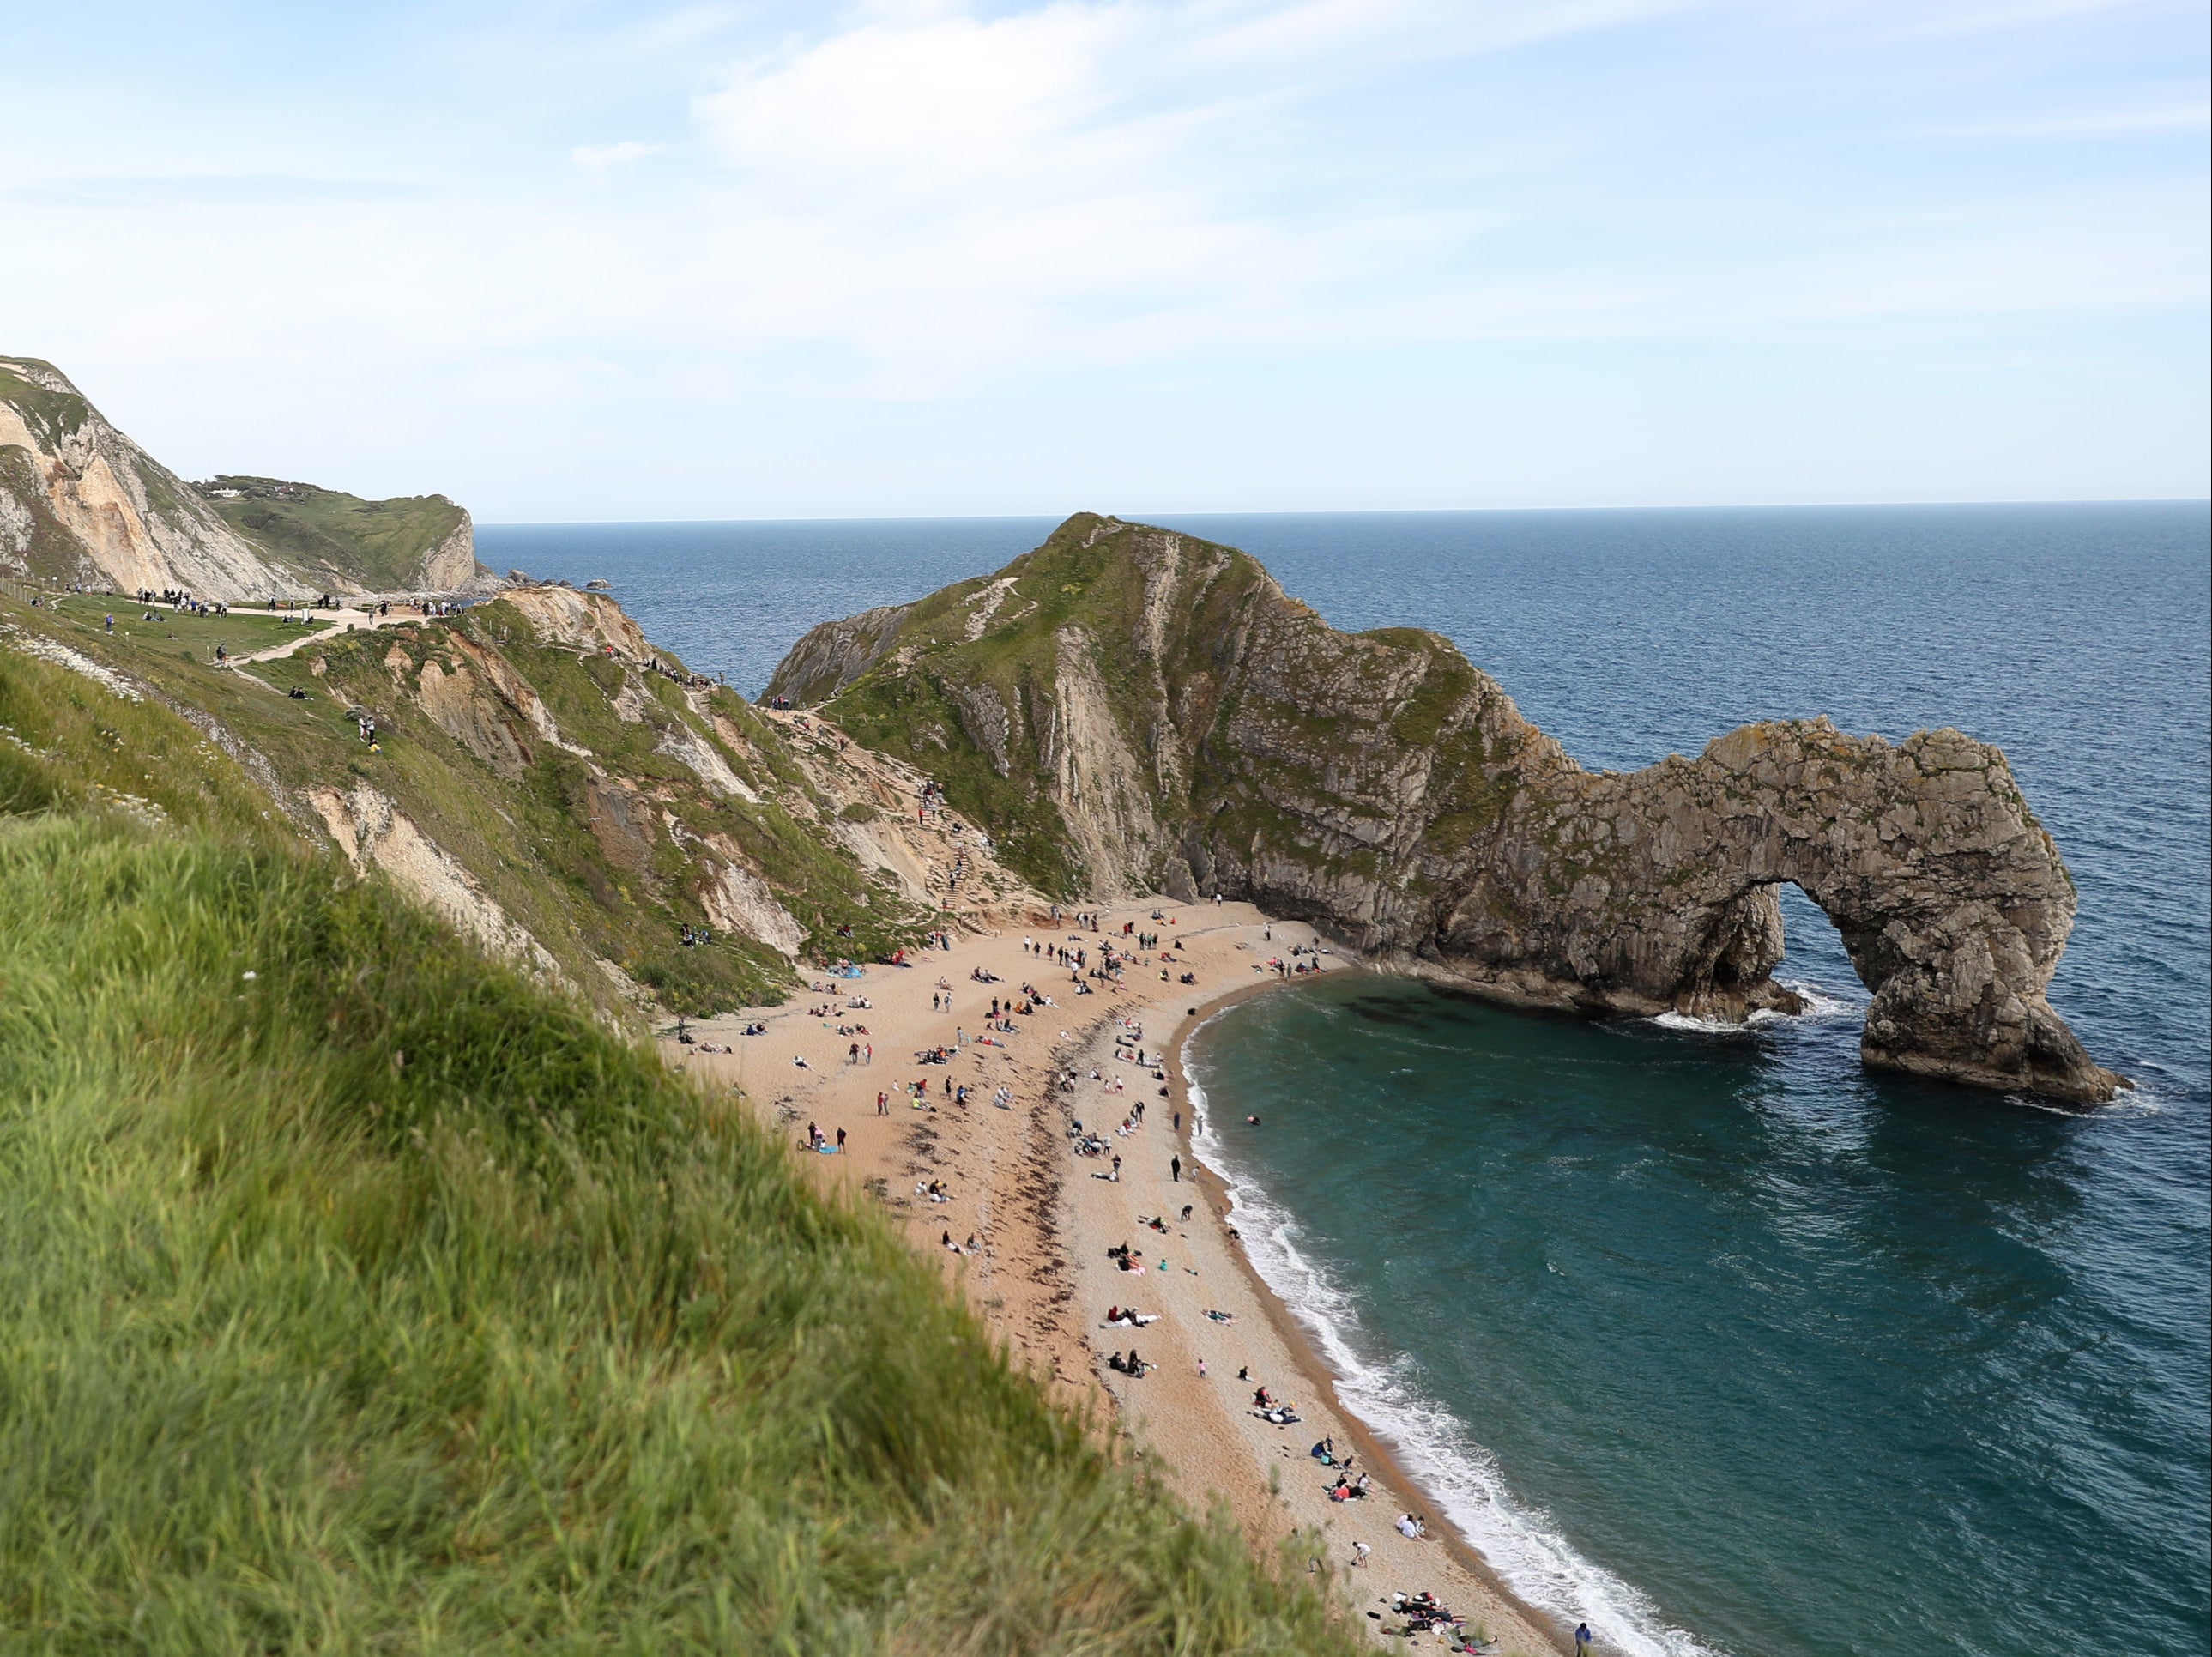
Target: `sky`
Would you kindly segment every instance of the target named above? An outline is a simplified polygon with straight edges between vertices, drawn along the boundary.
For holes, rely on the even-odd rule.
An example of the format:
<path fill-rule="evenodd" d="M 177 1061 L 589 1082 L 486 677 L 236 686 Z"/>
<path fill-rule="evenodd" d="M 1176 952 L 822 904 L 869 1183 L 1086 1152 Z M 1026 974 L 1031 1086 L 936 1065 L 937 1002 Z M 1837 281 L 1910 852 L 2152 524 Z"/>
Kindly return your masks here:
<path fill-rule="evenodd" d="M 52 360 L 117 423 L 180 472 L 288 476 L 368 495 L 445 492 L 489 522 L 2172 497 L 2208 495 L 2208 21 L 2202 0 L 1060 0 L 1046 5 L 508 3 L 79 4 L 10 9 L 0 151 L 0 351 Z"/>

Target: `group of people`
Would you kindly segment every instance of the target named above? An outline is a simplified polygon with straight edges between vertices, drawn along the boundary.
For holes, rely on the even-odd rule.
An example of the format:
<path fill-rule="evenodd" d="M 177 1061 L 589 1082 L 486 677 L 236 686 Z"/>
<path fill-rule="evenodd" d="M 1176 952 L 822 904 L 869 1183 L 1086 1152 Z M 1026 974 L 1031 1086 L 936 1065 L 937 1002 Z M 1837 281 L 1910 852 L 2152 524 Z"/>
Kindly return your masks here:
<path fill-rule="evenodd" d="M 142 605 L 157 604 L 164 604 L 181 612 L 200 616 L 228 614 L 228 605 L 219 601 L 212 602 L 202 600 L 185 591 L 173 589 L 144 589 L 137 592 L 135 598 Z M 276 601 L 272 598 L 270 608 L 276 608 Z"/>

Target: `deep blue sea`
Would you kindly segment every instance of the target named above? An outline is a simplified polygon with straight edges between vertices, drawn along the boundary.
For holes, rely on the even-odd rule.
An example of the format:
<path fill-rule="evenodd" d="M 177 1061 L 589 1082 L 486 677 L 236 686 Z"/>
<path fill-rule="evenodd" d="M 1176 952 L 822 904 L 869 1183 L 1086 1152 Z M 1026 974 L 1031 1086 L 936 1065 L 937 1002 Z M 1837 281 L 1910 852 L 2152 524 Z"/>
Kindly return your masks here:
<path fill-rule="evenodd" d="M 1814 992 L 1813 1014 L 1741 1029 L 1518 1014 L 1400 981 L 1349 974 L 1243 1003 L 1203 1029 L 1191 1059 L 1210 1102 L 1206 1146 L 1236 1188 L 1255 1261 L 1317 1336 L 1346 1394 L 1523 1594 L 1628 1652 L 2200 1654 L 2212 1645 L 2212 537 L 2197 504 L 1155 518 L 1248 549 L 1339 627 L 1419 623 L 1449 634 L 1588 767 L 1638 768 L 1759 716 L 1818 714 L 1893 737 L 1946 723 L 2002 745 L 2079 883 L 2081 916 L 2051 996 L 2100 1059 L 2141 1082 L 2124 1104 L 2091 1114 L 1862 1072 L 1855 1054 L 1863 992 L 1822 915 L 1787 890 L 1788 979 Z M 483 528 L 486 561 L 580 581 L 605 576 L 656 640 L 750 692 L 805 626 L 989 570 L 1042 537 L 1049 519 Z"/>

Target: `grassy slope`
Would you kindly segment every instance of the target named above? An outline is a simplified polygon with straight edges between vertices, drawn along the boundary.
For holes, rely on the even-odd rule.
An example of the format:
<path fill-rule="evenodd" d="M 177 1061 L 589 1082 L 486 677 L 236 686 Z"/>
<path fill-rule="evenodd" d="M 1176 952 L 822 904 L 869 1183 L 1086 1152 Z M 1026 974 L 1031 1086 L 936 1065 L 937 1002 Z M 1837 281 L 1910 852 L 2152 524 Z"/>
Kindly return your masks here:
<path fill-rule="evenodd" d="M 371 787 L 398 802 L 428 836 L 460 859 L 503 909 L 550 950 L 575 984 L 611 1009 L 619 1005 L 593 959 L 610 959 L 655 991 L 670 1011 L 696 1016 L 782 998 L 792 980 L 783 959 L 754 940 L 724 932 L 711 947 L 680 948 L 679 926 L 708 922 L 688 864 L 665 827 L 649 813 L 635 841 L 593 832 L 590 768 L 581 758 L 539 743 L 520 775 L 503 775 L 464 747 L 399 691 L 441 647 L 444 627 L 470 634 L 505 656 L 537 688 L 569 740 L 591 747 L 604 772 L 663 796 L 661 803 L 695 834 L 719 833 L 738 842 L 808 932 L 816 956 L 879 958 L 916 937 L 928 921 L 793 814 L 800 785 L 777 732 L 734 693 L 715 691 L 714 708 L 753 741 L 755 758 L 715 745 L 765 796 L 759 804 L 712 796 L 680 763 L 654 750 L 654 725 L 619 720 L 609 705 L 611 665 L 538 643 L 503 604 L 482 605 L 453 622 L 347 637 L 251 669 L 263 684 L 206 665 L 217 636 L 236 644 L 245 617 L 135 622 L 136 610 L 118 611 L 118 635 L 106 635 L 100 604 L 73 599 L 37 612 L 0 600 L 0 619 L 44 632 L 210 714 L 269 762 L 288 786 Z M 383 752 L 366 752 L 344 714 L 354 705 L 377 712 Z M 692 719 L 672 684 L 647 677 L 660 721 Z M 264 689 L 305 690 L 312 700 L 297 702 Z"/>
<path fill-rule="evenodd" d="M 1079 516 L 998 573 L 1015 582 L 997 611 L 999 622 L 974 641 L 965 638 L 969 597 L 985 583 L 965 581 L 920 602 L 900 633 L 900 654 L 911 661 L 882 663 L 829 703 L 826 711 L 857 739 L 906 759 L 938 777 L 951 803 L 989 828 L 1006 861 L 1046 893 L 1074 897 L 1083 886 L 1079 855 L 1049 791 L 1033 733 L 1014 720 L 1005 777 L 967 730 L 951 691 L 968 685 L 988 688 L 1005 705 L 1042 724 L 1056 676 L 1056 630 L 1070 622 L 1084 627 L 1109 646 L 1093 654 L 1111 689 L 1118 689 L 1128 652 L 1115 646 L 1129 636 L 1142 607 L 1141 581 L 1109 544 L 1085 548 L 1080 539 L 1093 520 Z"/>
<path fill-rule="evenodd" d="M 208 502 L 231 526 L 287 561 L 308 568 L 340 571 L 375 591 L 403 589 L 418 582 L 423 557 L 461 525 L 466 514 L 442 495 L 402 497 L 374 501 L 308 484 L 289 484 L 298 496 L 286 499 L 208 499 Z M 278 481 L 249 476 L 222 476 L 213 482 L 235 487 L 264 489 Z"/>
<path fill-rule="evenodd" d="M 1146 592 L 1135 543 L 1161 534 L 1140 525 L 1115 526 L 1087 545 L 1100 520 L 1080 514 L 1000 573 L 1017 580 L 989 630 L 969 640 L 967 597 L 983 583 L 969 581 L 921 601 L 900 632 L 898 651 L 831 701 L 827 710 L 855 736 L 936 772 L 951 799 L 1001 839 L 1009 860 L 1045 890 L 1073 895 L 1083 883 L 1035 736 L 1049 717 L 1060 628 L 1081 629 L 1129 753 L 1146 756 L 1163 698 L 1194 757 L 1186 792 L 1154 791 L 1161 820 L 1200 824 L 1213 846 L 1279 868 L 1303 865 L 1371 873 L 1373 852 L 1316 823 L 1376 816 L 1378 807 L 1346 787 L 1382 754 L 1434 747 L 1431 841 L 1444 854 L 1497 822 L 1515 786 L 1508 755 L 1491 752 L 1471 716 L 1496 692 L 1445 640 L 1414 628 L 1339 634 L 1298 600 L 1278 598 L 1259 562 L 1242 552 L 1182 536 L 1184 556 L 1165 615 L 1158 679 L 1137 658 Z M 1028 712 L 1029 734 L 1017 727 L 1003 777 L 960 716 L 959 693 L 981 685 Z M 1359 718 L 1311 688 L 1341 674 L 1380 681 L 1383 667 L 1413 687 L 1401 704 Z M 1265 673 L 1244 671 L 1225 653 L 1228 641 L 1257 622 Z"/>
<path fill-rule="evenodd" d="M 300 842 L 233 764 L 179 718 L 0 647 L 0 1648 L 53 1651 L 702 1649 L 802 1653 L 1352 1651 L 1304 1581 L 1263 1569 L 1223 1523 L 1190 1520 L 1140 1468 L 1111 1462 L 1007 1365 L 876 1216 L 825 1204 L 738 1111 L 696 1095 L 573 1005 L 481 959 L 410 906 Z M 110 804 L 118 791 L 151 798 L 161 822 Z"/>

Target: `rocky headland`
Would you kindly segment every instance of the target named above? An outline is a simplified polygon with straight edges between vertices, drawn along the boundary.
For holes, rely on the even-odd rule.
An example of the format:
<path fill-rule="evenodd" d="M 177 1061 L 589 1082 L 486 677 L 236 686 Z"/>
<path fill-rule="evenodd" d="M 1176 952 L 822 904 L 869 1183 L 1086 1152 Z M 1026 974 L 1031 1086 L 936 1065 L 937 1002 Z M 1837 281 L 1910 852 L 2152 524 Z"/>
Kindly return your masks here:
<path fill-rule="evenodd" d="M 940 777 L 951 798 L 992 832 L 1009 865 L 1049 892 L 1109 895 L 1161 889 L 1190 899 L 1219 893 L 1312 922 L 1357 950 L 1526 1005 L 1730 1018 L 1796 1002 L 1770 974 L 1784 953 L 1778 887 L 1795 883 L 1829 915 L 1872 997 L 1861 1048 L 1868 1065 L 2087 1103 L 2108 1100 L 2124 1082 L 2095 1063 L 2045 998 L 2075 913 L 2075 885 L 1998 750 L 1947 728 L 1893 743 L 1839 731 L 1825 719 L 1753 724 L 1634 774 L 1588 773 L 1442 636 L 1412 628 L 1340 634 L 1241 552 L 1169 531 L 1082 513 L 995 575 L 956 585 L 917 603 L 816 628 L 785 659 L 768 691 L 823 710 L 852 736 Z"/>
<path fill-rule="evenodd" d="M 262 477 L 219 477 L 200 485 L 185 482 L 109 422 L 58 367 L 34 358 L 0 356 L 0 572 L 128 592 L 178 591 L 210 601 L 240 603 L 325 592 L 358 596 L 445 595 L 489 592 L 501 585 L 476 558 L 469 513 L 441 495 L 369 501 L 316 486 Z"/>

